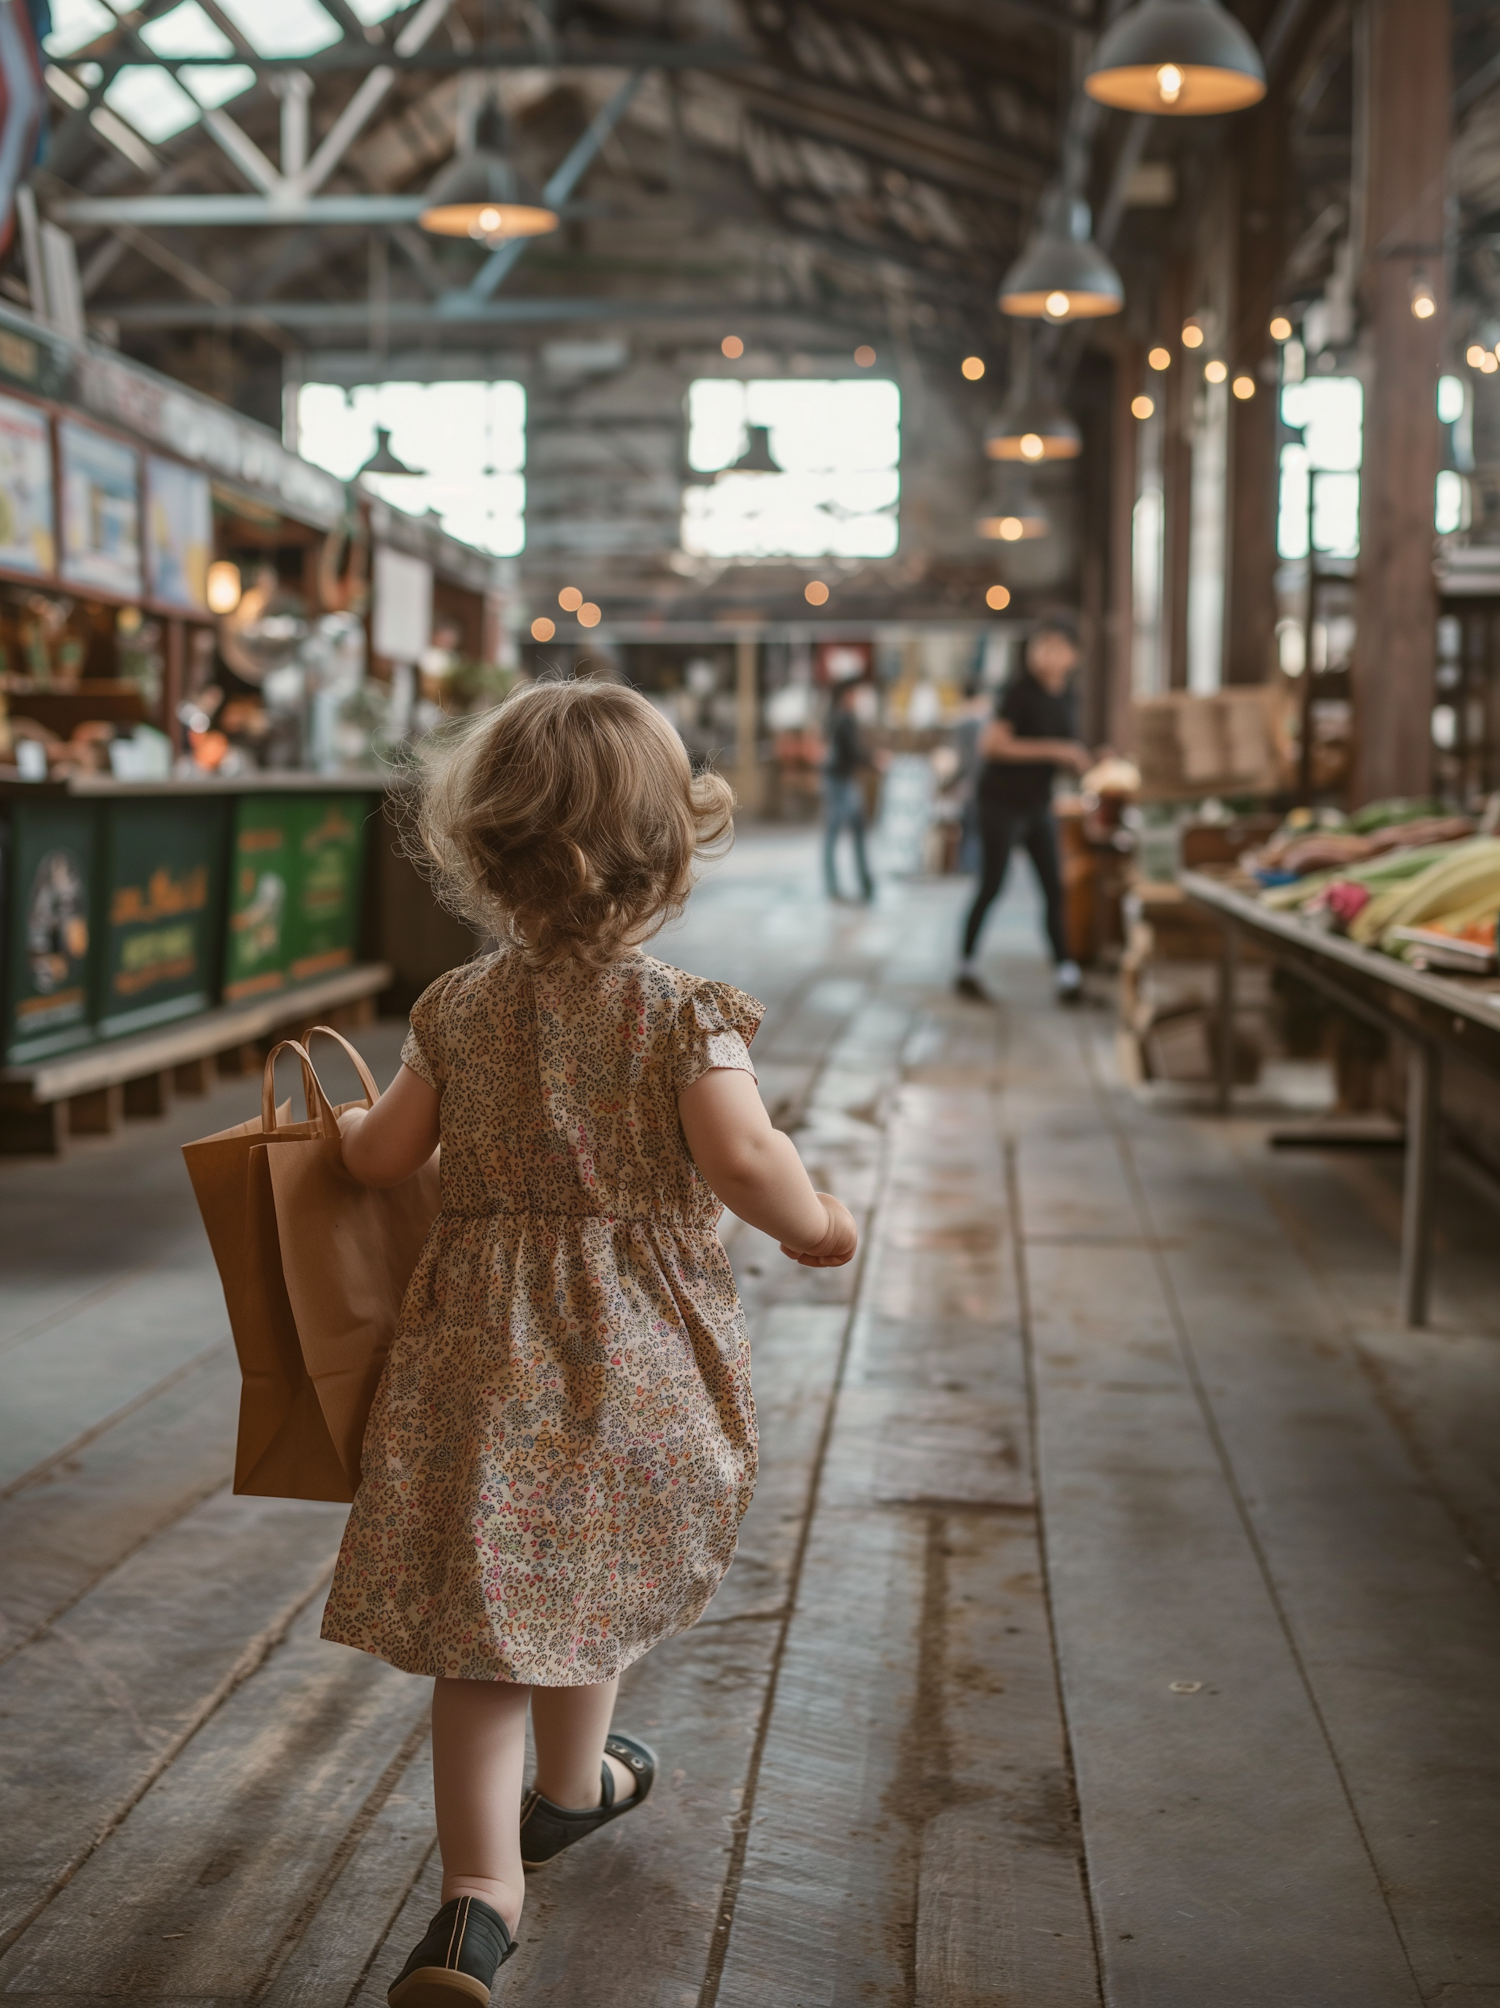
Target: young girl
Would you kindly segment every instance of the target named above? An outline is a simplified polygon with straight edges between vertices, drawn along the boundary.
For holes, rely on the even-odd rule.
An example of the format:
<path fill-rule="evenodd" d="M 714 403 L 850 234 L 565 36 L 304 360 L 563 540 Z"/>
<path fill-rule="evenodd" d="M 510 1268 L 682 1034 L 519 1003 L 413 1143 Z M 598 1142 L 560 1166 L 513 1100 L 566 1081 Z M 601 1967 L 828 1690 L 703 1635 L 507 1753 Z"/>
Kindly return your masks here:
<path fill-rule="evenodd" d="M 685 974 L 641 952 L 640 944 L 684 905 L 696 856 L 729 833 L 732 797 L 717 776 L 693 776 L 678 737 L 644 698 L 625 688 L 573 682 L 536 685 L 511 696 L 428 778 L 419 827 L 442 893 L 506 945 L 436 981 L 417 1002 L 397 1079 L 373 1107 L 342 1118 L 344 1163 L 365 1184 L 395 1185 L 442 1145 L 442 1206 L 412 1279 L 365 1438 L 363 1472 L 332 1586 L 322 1633 L 433 1680 L 433 1762 L 444 1903 L 388 1992 L 392 2008 L 486 2003 L 523 1909 L 523 1874 L 643 1802 L 656 1775 L 654 1752 L 610 1727 L 619 1675 L 644 1652 L 695 1622 L 728 1568 L 755 1477 L 756 1439 L 744 1321 L 716 1230 L 721 1203 L 812 1267 L 846 1264 L 856 1251 L 855 1223 L 837 1199 L 814 1192 L 790 1140 L 770 1127 L 747 1050 L 763 1009 L 743 992 Z M 536 1744 L 536 1778 L 522 1800 L 527 1706 Z"/>

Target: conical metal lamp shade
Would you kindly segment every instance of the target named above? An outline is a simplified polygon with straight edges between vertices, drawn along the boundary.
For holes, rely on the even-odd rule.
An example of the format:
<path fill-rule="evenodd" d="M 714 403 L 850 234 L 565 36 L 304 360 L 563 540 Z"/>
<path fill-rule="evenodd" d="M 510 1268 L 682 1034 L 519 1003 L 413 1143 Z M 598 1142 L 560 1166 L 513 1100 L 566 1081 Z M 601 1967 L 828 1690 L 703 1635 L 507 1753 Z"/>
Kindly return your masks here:
<path fill-rule="evenodd" d="M 748 443 L 745 450 L 728 471 L 737 472 L 779 473 L 783 471 L 771 453 L 769 445 L 769 428 L 762 425 L 748 425 Z"/>
<path fill-rule="evenodd" d="M 547 234 L 558 227 L 559 219 L 554 209 L 522 199 L 514 169 L 502 155 L 484 146 L 457 155 L 434 179 L 427 192 L 429 204 L 418 217 L 422 228 L 430 233 L 472 239 L 489 244 Z"/>
<path fill-rule="evenodd" d="M 1032 464 L 1077 457 L 1082 451 L 1082 438 L 1076 423 L 1060 405 L 1044 397 L 1028 397 L 1009 403 L 985 435 L 985 452 L 991 459 Z"/>
<path fill-rule="evenodd" d="M 988 540 L 1010 543 L 1040 539 L 1051 534 L 1053 526 L 1051 513 L 1035 494 L 1029 477 L 1006 470 L 998 475 L 985 511 L 976 522 L 977 535 Z"/>
<path fill-rule="evenodd" d="M 1055 189 L 1042 200 L 1038 228 L 1001 283 L 998 304 L 1006 314 L 1057 322 L 1105 316 L 1121 311 L 1124 303 L 1124 287 L 1113 265 L 1092 241 L 1090 212 L 1086 202 Z"/>
<path fill-rule="evenodd" d="M 376 448 L 369 458 L 357 471 L 357 475 L 378 475 L 411 476 L 420 472 L 404 464 L 391 450 L 389 428 L 376 427 Z"/>
<path fill-rule="evenodd" d="M 1205 116 L 1243 109 L 1264 97 L 1267 88 L 1263 62 L 1248 33 L 1216 0 L 1143 0 L 1102 34 L 1084 76 L 1084 90 L 1094 99 L 1109 106 L 1136 112 L 1173 116 Z"/>

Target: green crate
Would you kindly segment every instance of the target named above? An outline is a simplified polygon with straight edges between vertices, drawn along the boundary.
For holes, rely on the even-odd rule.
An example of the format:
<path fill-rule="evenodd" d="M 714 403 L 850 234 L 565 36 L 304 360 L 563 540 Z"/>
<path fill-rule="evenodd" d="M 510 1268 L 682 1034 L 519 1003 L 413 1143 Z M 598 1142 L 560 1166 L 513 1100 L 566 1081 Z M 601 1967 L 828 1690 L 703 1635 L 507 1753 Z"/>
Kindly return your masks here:
<path fill-rule="evenodd" d="M 22 1064 L 88 1044 L 92 1039 L 93 899 L 96 880 L 96 807 L 92 804 L 51 795 L 30 800 L 12 796 L 6 824 L 4 1050 L 8 1064 Z"/>
<path fill-rule="evenodd" d="M 296 795 L 246 795 L 236 799 L 230 858 L 223 973 L 223 998 L 230 1004 L 288 988 L 293 942 L 292 914 L 304 804 Z"/>
<path fill-rule="evenodd" d="M 339 794 L 302 797 L 291 914 L 291 953 L 288 969 L 293 983 L 304 983 L 355 964 L 361 911 L 367 822 L 375 804 L 369 795 Z"/>
<path fill-rule="evenodd" d="M 101 893 L 105 919 L 101 946 L 98 1033 L 104 1038 L 120 1036 L 209 1009 L 215 1000 L 223 910 L 222 877 L 227 804 L 221 800 L 151 796 L 111 799 L 103 804 Z"/>

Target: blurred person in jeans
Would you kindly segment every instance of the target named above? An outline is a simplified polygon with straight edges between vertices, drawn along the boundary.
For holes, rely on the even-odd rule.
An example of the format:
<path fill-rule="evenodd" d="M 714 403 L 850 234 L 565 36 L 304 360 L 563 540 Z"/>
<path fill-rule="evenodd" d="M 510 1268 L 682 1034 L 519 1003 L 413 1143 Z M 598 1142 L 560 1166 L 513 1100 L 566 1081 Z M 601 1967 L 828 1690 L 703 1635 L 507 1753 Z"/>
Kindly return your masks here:
<path fill-rule="evenodd" d="M 824 871 L 828 897 L 836 900 L 840 897 L 836 853 L 839 836 L 846 828 L 850 832 L 863 901 L 873 900 L 875 889 L 865 850 L 865 809 L 861 776 L 864 771 L 875 771 L 881 764 L 866 746 L 856 711 L 858 683 L 848 681 L 836 687 L 823 772 L 825 815 Z"/>
<path fill-rule="evenodd" d="M 1071 686 L 1079 655 L 1076 627 L 1067 614 L 1044 618 L 1028 639 L 1024 667 L 1006 683 L 980 739 L 981 766 L 975 795 L 983 859 L 979 885 L 966 922 L 955 989 L 977 1001 L 989 1001 L 978 979 L 975 953 L 986 915 L 1004 887 L 1012 850 L 1018 843 L 1027 850 L 1042 889 L 1058 1001 L 1076 1003 L 1081 995 L 1081 973 L 1067 942 L 1056 829 L 1051 807 L 1054 775 L 1059 766 L 1083 773 L 1093 758 L 1078 739 Z"/>

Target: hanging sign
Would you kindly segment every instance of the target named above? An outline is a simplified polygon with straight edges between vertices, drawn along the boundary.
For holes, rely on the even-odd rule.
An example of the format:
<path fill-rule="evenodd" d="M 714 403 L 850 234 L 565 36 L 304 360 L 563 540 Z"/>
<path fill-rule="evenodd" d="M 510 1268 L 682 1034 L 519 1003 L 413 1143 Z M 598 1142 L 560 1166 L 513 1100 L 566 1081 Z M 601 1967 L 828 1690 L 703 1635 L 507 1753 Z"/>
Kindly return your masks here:
<path fill-rule="evenodd" d="M 0 394 L 0 566 L 25 572 L 50 575 L 56 564 L 54 528 L 52 463 L 49 424 L 44 412 Z"/>
<path fill-rule="evenodd" d="M 58 427 L 62 485 L 63 576 L 71 583 L 137 598 L 142 591 L 138 456 L 133 448 L 66 418 Z"/>
<path fill-rule="evenodd" d="M 207 612 L 207 575 L 212 549 L 211 486 L 205 473 L 150 455 L 147 460 L 146 549 L 148 589 L 152 600 L 191 612 Z"/>

